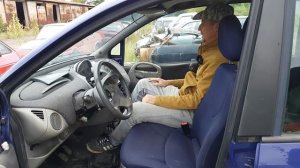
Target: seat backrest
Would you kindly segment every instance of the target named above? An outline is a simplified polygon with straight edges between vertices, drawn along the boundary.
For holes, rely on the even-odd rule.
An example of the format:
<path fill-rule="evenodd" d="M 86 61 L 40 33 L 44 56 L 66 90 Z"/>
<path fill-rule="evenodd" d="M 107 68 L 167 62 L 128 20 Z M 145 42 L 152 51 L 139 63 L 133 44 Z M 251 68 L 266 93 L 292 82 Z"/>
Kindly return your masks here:
<path fill-rule="evenodd" d="M 195 113 L 194 120 L 193 118 L 192 134 L 194 138 L 193 142 L 196 159 L 197 168 L 204 168 L 214 167 L 218 153 L 219 147 L 221 143 L 228 113 L 231 99 L 236 77 L 237 66 L 234 64 L 222 64 L 217 70 L 213 79 L 210 87 Z M 218 44 L 220 50 L 225 57 L 231 61 L 238 61 L 241 51 L 243 41 L 243 37 L 240 23 L 236 16 L 231 15 L 223 18 L 220 22 L 219 29 L 219 39 Z"/>

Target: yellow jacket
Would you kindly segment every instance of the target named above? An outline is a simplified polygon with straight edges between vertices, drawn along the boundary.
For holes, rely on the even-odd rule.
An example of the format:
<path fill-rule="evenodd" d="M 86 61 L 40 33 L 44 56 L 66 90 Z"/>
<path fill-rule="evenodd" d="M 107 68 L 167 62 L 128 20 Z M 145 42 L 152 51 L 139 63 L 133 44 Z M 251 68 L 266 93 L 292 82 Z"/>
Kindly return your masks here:
<path fill-rule="evenodd" d="M 203 60 L 203 64 L 198 67 L 196 74 L 191 71 L 187 72 L 184 79 L 172 80 L 168 80 L 168 84 L 173 85 L 180 88 L 178 96 L 156 96 L 154 104 L 160 106 L 168 108 L 177 109 L 196 109 L 210 86 L 211 82 L 216 70 L 221 64 L 230 62 L 221 54 L 216 41 L 211 43 L 200 47 L 198 53 L 202 56 Z"/>

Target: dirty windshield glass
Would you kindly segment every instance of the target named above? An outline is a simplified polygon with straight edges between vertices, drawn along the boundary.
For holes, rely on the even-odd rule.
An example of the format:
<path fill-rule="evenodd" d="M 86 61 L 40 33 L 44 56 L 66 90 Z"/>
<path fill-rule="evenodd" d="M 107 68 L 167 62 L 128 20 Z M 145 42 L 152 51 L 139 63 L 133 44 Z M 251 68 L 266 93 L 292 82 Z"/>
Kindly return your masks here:
<path fill-rule="evenodd" d="M 101 47 L 106 43 L 113 37 L 124 29 L 129 25 L 141 17 L 143 15 L 137 14 L 132 14 L 117 21 L 113 22 L 90 35 L 78 42 L 74 45 L 66 50 L 46 65 L 47 66 L 60 63 L 63 62 L 72 60 L 89 56 L 92 53 Z"/>

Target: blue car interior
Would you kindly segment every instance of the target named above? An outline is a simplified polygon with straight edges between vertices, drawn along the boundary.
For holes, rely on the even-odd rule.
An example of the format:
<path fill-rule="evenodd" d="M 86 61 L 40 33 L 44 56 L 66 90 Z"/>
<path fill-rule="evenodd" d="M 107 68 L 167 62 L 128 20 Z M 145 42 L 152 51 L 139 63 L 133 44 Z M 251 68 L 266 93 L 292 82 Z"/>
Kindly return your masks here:
<path fill-rule="evenodd" d="M 230 60 L 230 63 L 222 64 L 217 70 L 211 85 L 208 91 L 196 110 L 189 136 L 184 133 L 181 128 L 173 128 L 159 124 L 149 123 L 144 123 L 134 126 L 125 140 L 122 146 L 120 154 L 122 164 L 127 168 L 154 167 L 159 168 L 163 167 L 182 168 L 194 168 L 192 167 L 205 168 L 214 167 L 218 155 L 219 149 L 222 139 L 233 90 L 235 83 L 237 71 L 237 66 L 231 62 L 239 60 L 243 42 L 243 34 L 239 20 L 234 15 L 223 18 L 220 23 L 219 30 L 219 46 L 220 50 L 226 58 Z"/>

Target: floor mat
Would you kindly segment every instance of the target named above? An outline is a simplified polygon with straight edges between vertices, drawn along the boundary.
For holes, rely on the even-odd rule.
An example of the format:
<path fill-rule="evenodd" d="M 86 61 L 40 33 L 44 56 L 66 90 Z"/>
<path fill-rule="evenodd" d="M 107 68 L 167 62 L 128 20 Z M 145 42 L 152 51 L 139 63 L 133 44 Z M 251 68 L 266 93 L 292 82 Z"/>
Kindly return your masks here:
<path fill-rule="evenodd" d="M 119 149 L 118 149 L 100 154 L 92 154 L 86 150 L 86 143 L 92 138 L 84 134 L 76 133 L 78 134 L 71 135 L 68 140 L 61 145 L 39 168 L 116 168 L 120 167 L 119 162 Z"/>

